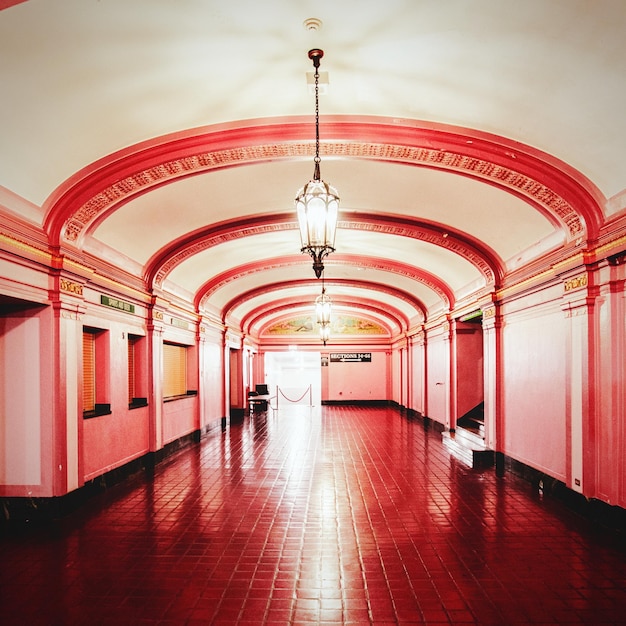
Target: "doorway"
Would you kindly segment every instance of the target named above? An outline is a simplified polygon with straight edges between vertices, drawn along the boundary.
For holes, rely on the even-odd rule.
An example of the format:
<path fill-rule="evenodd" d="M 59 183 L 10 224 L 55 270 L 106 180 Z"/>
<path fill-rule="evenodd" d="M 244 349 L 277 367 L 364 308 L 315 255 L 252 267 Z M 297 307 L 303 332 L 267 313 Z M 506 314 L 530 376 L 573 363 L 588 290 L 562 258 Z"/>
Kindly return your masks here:
<path fill-rule="evenodd" d="M 461 318 L 456 325 L 456 413 L 453 417 L 456 429 L 460 428 L 471 431 L 480 439 L 484 439 L 484 342 L 481 311 Z"/>
<path fill-rule="evenodd" d="M 321 352 L 305 352 L 294 350 L 283 352 L 265 352 L 265 375 L 271 396 L 277 395 L 278 407 L 294 405 L 314 406 L 319 407 L 321 403 Z"/>

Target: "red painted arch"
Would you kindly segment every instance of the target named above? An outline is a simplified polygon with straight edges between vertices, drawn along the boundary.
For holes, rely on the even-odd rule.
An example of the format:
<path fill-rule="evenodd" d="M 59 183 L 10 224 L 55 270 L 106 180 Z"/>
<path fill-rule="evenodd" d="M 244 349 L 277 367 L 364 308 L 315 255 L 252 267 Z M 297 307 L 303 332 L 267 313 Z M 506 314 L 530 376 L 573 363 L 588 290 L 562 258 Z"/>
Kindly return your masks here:
<path fill-rule="evenodd" d="M 252 330 L 254 326 L 261 324 L 258 334 L 259 339 L 267 327 L 282 318 L 290 311 L 296 314 L 300 311 L 306 311 L 311 312 L 313 305 L 311 301 L 304 302 L 300 299 L 281 299 L 272 307 L 260 307 L 246 316 L 242 322 L 242 329 L 245 334 L 252 336 Z M 361 313 L 365 317 L 377 322 L 387 329 L 389 335 L 393 337 L 392 325 L 405 332 L 409 327 L 404 315 L 392 307 L 387 307 L 383 310 L 359 298 L 349 300 L 333 299 L 333 307 L 355 311 L 357 316 Z"/>
<path fill-rule="evenodd" d="M 296 264 L 301 264 L 305 258 L 302 254 L 286 257 L 280 257 L 247 264 L 233 268 L 212 278 L 203 285 L 195 295 L 194 306 L 199 312 L 203 307 L 204 302 L 218 289 L 222 286 L 245 275 L 270 268 L 286 267 Z M 450 287 L 438 277 L 417 267 L 407 264 L 385 260 L 381 260 L 380 269 L 394 273 L 405 275 L 412 279 L 425 285 L 437 293 L 442 300 L 445 308 L 453 308 L 455 301 L 454 295 Z M 349 265 L 356 266 L 363 265 L 363 257 L 358 258 L 348 255 L 335 253 L 324 262 L 328 268 L 334 265 Z M 375 266 L 369 258 L 367 266 Z M 315 284 L 312 279 L 309 284 Z M 361 281 L 364 285 L 367 281 Z M 327 283 L 332 282 L 327 279 Z M 285 286 L 282 282 L 280 286 Z"/>
<path fill-rule="evenodd" d="M 365 289 L 387 294 L 407 302 L 425 319 L 426 315 L 426 308 L 422 302 L 413 295 L 385 284 L 371 282 L 335 279 L 337 280 L 326 280 L 325 284 L 330 287 L 334 286 L 339 287 L 345 286 Z M 305 280 L 287 281 L 274 285 L 266 285 L 240 294 L 225 305 L 222 311 L 222 322 L 227 323 L 228 317 L 233 308 L 244 302 L 252 299 L 261 295 L 288 288 L 299 287 L 318 286 L 310 278 Z M 275 309 L 276 302 L 272 301 L 266 310 Z M 404 315 L 400 314 L 406 325 L 408 321 Z M 381 305 L 380 309 L 383 311 L 387 305 Z M 373 298 L 369 303 L 374 303 Z M 294 298 L 289 300 L 293 302 Z"/>
<path fill-rule="evenodd" d="M 483 244 L 448 227 L 423 220 L 417 220 L 385 215 L 371 215 L 356 212 L 350 214 L 350 220 L 340 220 L 338 228 L 370 230 L 418 239 L 447 249 L 461 256 L 476 267 L 484 277 L 487 284 L 497 285 L 504 272 L 504 265 L 495 252 Z M 208 226 L 189 233 L 175 240 L 159 251 L 147 262 L 144 274 L 146 285 L 149 289 L 160 284 L 175 267 L 194 254 L 226 241 L 262 233 L 283 230 L 297 230 L 294 213 L 282 213 L 269 216 L 257 216 L 239 219 Z M 441 297 L 452 307 L 454 300 L 453 292 L 434 276 L 431 283 L 435 290 L 441 290 Z M 209 281 L 198 291 L 207 293 L 214 281 Z M 218 278 L 224 282 L 232 279 L 232 273 Z M 290 263 L 302 262 L 302 256 L 290 258 Z M 196 307 L 201 306 L 201 302 L 196 296 Z M 426 273 L 420 275 L 426 279 Z M 417 270 L 414 275 L 420 276 Z"/>
<path fill-rule="evenodd" d="M 331 116 L 323 119 L 321 133 L 325 155 L 346 158 L 358 158 L 411 164 L 463 174 L 522 197 L 563 229 L 568 239 L 595 238 L 603 220 L 601 208 L 605 199 L 596 186 L 579 172 L 552 156 L 518 142 L 475 130 L 428 122 L 361 116 Z M 135 145 L 107 156 L 81 170 L 62 184 L 45 202 L 44 228 L 52 245 L 80 245 L 83 237 L 109 214 L 128 201 L 159 186 L 189 176 L 218 169 L 271 160 L 300 158 L 312 155 L 311 122 L 309 118 L 294 117 L 254 120 L 218 125 L 172 134 Z"/>

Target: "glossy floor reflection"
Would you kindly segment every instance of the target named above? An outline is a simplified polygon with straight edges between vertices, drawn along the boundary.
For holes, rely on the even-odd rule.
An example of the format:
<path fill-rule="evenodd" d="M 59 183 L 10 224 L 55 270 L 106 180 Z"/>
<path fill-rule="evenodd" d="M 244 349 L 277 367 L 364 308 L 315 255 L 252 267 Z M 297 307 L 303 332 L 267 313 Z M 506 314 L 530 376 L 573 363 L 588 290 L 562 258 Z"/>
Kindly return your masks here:
<path fill-rule="evenodd" d="M 326 407 L 322 410 L 256 415 L 216 432 L 157 467 L 152 477 L 141 475 L 91 500 L 86 507 L 57 523 L 5 529 L 0 540 L 0 623 L 9 624 L 375 624 L 619 624 L 626 619 L 626 554 L 616 538 L 595 528 L 558 503 L 533 492 L 530 485 L 510 475 L 498 479 L 492 470 L 470 470 L 459 464 L 443 449 L 440 435 L 388 408 Z"/>

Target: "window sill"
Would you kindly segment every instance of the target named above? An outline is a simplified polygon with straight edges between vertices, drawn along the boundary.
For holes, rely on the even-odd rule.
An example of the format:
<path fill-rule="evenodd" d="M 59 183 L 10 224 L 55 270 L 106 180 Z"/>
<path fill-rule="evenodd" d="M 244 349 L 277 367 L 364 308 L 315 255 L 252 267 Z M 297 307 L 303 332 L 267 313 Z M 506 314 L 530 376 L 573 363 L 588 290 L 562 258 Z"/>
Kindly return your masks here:
<path fill-rule="evenodd" d="M 110 406 L 110 404 L 96 404 L 94 410 L 90 411 L 83 411 L 83 419 L 89 419 L 105 415 L 108 415 L 112 413 Z"/>
<path fill-rule="evenodd" d="M 129 409 L 141 408 L 142 407 L 148 406 L 148 403 L 147 398 L 143 397 L 145 398 L 133 398 L 131 402 L 129 404 Z"/>
<path fill-rule="evenodd" d="M 170 402 L 183 399 L 190 397 L 197 396 L 198 393 L 197 390 L 189 390 L 184 394 L 173 396 L 165 397 L 162 402 Z"/>

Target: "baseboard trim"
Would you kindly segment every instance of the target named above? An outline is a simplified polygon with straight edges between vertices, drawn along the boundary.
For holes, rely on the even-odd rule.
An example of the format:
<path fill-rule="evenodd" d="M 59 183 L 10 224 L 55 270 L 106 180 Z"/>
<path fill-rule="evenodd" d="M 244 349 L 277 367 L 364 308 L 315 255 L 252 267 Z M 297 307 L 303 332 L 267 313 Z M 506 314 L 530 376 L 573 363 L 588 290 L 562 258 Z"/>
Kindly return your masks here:
<path fill-rule="evenodd" d="M 153 471 L 156 466 L 186 447 L 197 443 L 217 429 L 223 430 L 228 425 L 228 417 L 217 421 L 167 444 L 160 450 L 146 454 L 87 482 L 78 489 L 59 497 L 0 497 L 0 522 L 19 521 L 48 521 L 64 517 L 82 506 L 92 497 L 140 473 Z M 498 476 L 504 477 L 509 473 L 523 479 L 538 494 L 557 499 L 569 508 L 594 524 L 622 534 L 626 537 L 626 509 L 594 498 L 588 498 L 574 491 L 558 480 L 500 452 L 495 452 L 495 471 Z M 390 401 L 327 401 L 322 403 L 330 405 L 383 406 L 393 406 L 410 420 L 421 420 L 425 430 L 445 431 L 444 425 L 418 412 Z"/>
<path fill-rule="evenodd" d="M 139 457 L 88 481 L 81 487 L 63 496 L 51 497 L 0 497 L 0 522 L 21 521 L 49 521 L 64 517 L 78 509 L 94 496 L 142 472 L 152 472 L 157 465 L 181 450 L 201 441 L 201 439 L 219 428 L 224 428 L 226 421 L 226 417 L 221 420 L 203 427 L 179 438 L 167 444 L 158 451 L 149 452 Z"/>
<path fill-rule="evenodd" d="M 594 498 L 588 498 L 568 487 L 565 483 L 527 465 L 500 452 L 496 452 L 496 475 L 503 477 L 507 472 L 525 480 L 535 493 L 544 497 L 551 497 L 560 501 L 570 509 L 593 524 L 624 535 L 626 538 L 626 509 L 615 505 L 611 505 L 601 500 Z"/>
<path fill-rule="evenodd" d="M 396 404 L 391 401 L 387 400 L 322 400 L 321 403 L 324 406 L 370 406 L 374 407 L 389 406 L 393 406 Z"/>

